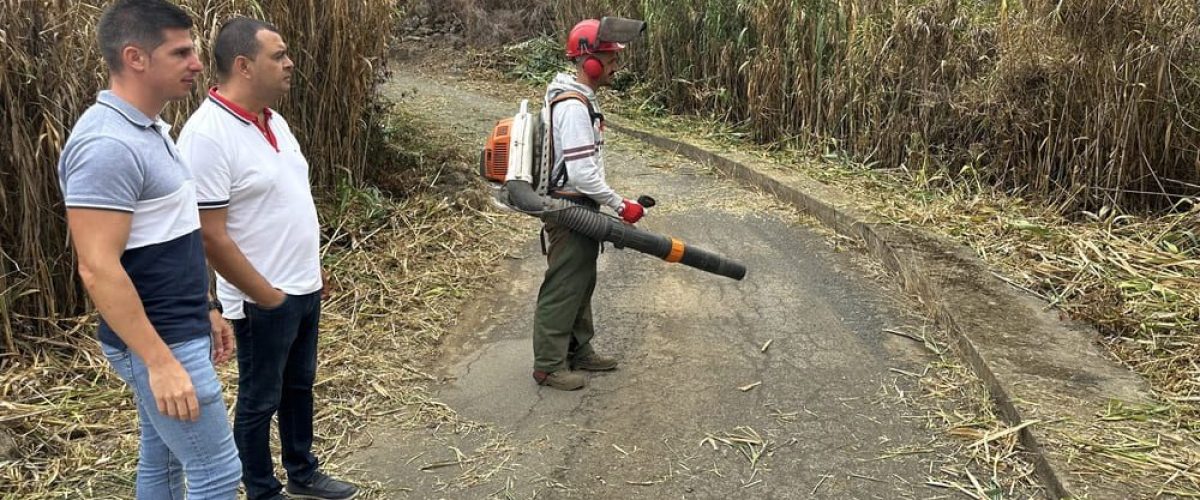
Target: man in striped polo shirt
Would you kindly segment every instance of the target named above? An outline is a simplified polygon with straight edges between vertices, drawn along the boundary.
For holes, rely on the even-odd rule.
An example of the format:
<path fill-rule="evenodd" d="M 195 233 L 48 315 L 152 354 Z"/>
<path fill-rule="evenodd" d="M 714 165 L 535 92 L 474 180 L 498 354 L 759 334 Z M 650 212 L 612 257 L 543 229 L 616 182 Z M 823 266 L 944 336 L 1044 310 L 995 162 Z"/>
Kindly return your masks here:
<path fill-rule="evenodd" d="M 189 98 L 195 77 L 202 69 L 192 43 L 190 18 L 179 7 L 162 0 L 121 0 L 107 8 L 98 25 L 98 41 L 110 75 L 110 86 L 74 125 L 57 167 L 72 241 L 76 252 L 81 278 L 101 317 L 99 336 L 105 356 L 134 393 L 140 424 L 140 444 L 136 486 L 136 498 L 146 500 L 181 498 L 227 500 L 235 497 L 241 469 L 214 365 L 230 357 L 233 340 L 227 322 L 209 311 L 208 286 L 193 177 L 168 134 L 170 127 L 158 117 L 168 102 Z"/>
<path fill-rule="evenodd" d="M 204 244 L 209 262 L 218 274 L 218 295 L 227 318 L 233 321 L 238 346 L 239 386 L 233 433 L 243 462 L 243 481 L 250 499 L 281 498 L 282 485 L 275 477 L 269 436 L 272 416 L 277 413 L 283 465 L 287 473 L 287 492 L 291 498 L 344 499 L 353 497 L 358 489 L 323 473 L 313 452 L 313 387 L 317 364 L 318 326 L 324 289 L 319 253 L 320 228 L 308 178 L 309 166 L 285 119 L 269 108 L 289 92 L 293 67 L 286 45 L 274 27 L 252 19 L 238 17 L 222 25 L 213 47 L 218 84 L 187 122 L 180 136 L 180 150 L 195 172 Z"/>

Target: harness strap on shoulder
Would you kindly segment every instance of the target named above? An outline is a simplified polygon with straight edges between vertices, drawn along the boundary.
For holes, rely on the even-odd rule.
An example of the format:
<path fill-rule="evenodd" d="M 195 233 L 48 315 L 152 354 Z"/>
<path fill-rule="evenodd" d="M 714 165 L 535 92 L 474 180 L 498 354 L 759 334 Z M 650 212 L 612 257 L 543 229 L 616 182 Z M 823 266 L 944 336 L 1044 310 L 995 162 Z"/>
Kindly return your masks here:
<path fill-rule="evenodd" d="M 596 111 L 590 100 L 583 93 L 576 91 L 564 91 L 553 98 L 548 105 L 552 108 L 556 104 L 569 100 L 577 100 L 585 104 L 588 110 L 591 119 L 593 123 L 604 120 L 603 114 Z"/>
<path fill-rule="evenodd" d="M 584 103 L 587 108 L 591 122 L 594 126 L 596 122 L 604 123 L 604 118 L 603 114 L 596 111 L 591 102 L 583 93 L 576 91 L 564 91 L 553 98 L 548 104 L 549 108 L 549 123 L 547 127 L 550 144 L 549 153 L 553 155 L 554 147 L 553 140 L 553 106 L 559 103 L 570 100 L 576 100 Z M 550 181 L 549 190 L 565 185 L 568 180 L 568 174 L 565 165 L 565 161 L 564 164 L 558 175 L 554 176 Z M 555 167 L 557 167 L 557 163 L 550 165 L 552 173 Z"/>

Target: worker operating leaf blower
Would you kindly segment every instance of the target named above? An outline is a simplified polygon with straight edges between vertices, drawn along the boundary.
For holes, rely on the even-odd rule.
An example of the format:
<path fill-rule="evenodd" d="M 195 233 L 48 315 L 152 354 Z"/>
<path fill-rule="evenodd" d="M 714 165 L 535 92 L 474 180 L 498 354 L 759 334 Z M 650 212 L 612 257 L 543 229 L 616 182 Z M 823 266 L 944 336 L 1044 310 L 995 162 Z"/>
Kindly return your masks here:
<path fill-rule="evenodd" d="M 747 271 L 743 265 L 688 245 L 679 240 L 654 234 L 634 227 L 654 200 L 644 195 L 636 201 L 618 195 L 606 182 L 602 153 L 604 145 L 604 119 L 596 100 L 596 90 L 609 85 L 620 66 L 619 53 L 646 28 L 642 21 L 605 16 L 602 20 L 588 19 L 576 24 L 567 37 L 565 55 L 575 66 L 576 74 L 559 73 L 549 86 L 540 113 L 534 114 L 525 100 L 514 117 L 497 123 L 481 155 L 481 175 L 498 185 L 497 200 L 507 207 L 543 219 L 549 266 L 539 292 L 534 327 L 534 379 L 538 384 L 562 390 L 581 390 L 587 380 L 579 371 L 613 371 L 618 361 L 598 355 L 589 343 L 593 335 L 591 297 L 596 285 L 596 264 L 601 242 L 611 242 L 616 248 L 628 248 L 741 281 Z M 601 214 L 601 205 L 611 208 L 619 217 Z"/>

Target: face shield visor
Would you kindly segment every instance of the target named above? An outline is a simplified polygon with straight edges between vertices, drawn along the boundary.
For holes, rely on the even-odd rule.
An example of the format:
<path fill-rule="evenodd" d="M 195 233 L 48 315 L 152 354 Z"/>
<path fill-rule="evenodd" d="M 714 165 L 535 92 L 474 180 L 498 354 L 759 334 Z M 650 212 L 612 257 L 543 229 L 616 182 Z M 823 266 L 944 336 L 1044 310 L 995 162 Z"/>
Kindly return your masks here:
<path fill-rule="evenodd" d="M 625 45 L 639 36 L 646 30 L 646 23 L 642 21 L 638 20 L 616 17 L 604 17 L 601 21 L 597 36 L 598 41 L 602 44 L 610 43 L 617 45 L 617 49 L 623 49 Z"/>

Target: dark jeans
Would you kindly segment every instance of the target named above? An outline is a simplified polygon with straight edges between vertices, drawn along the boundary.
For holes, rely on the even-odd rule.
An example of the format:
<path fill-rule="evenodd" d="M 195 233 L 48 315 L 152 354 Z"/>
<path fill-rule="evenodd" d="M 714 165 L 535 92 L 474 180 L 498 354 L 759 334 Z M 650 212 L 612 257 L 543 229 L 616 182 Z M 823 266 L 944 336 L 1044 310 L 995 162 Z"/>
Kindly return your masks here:
<path fill-rule="evenodd" d="M 248 302 L 244 303 L 245 319 L 234 320 L 239 371 L 238 392 L 233 431 L 236 444 L 240 454 L 247 495 L 250 499 L 268 497 L 281 491 L 283 485 L 275 478 L 269 436 L 272 416 L 277 412 L 283 464 L 290 480 L 301 482 L 309 480 L 318 467 L 318 461 L 311 451 L 313 440 L 313 386 L 316 369 L 319 319 L 321 302 L 320 291 L 305 295 L 287 297 L 283 304 L 273 309 L 264 309 Z"/>

